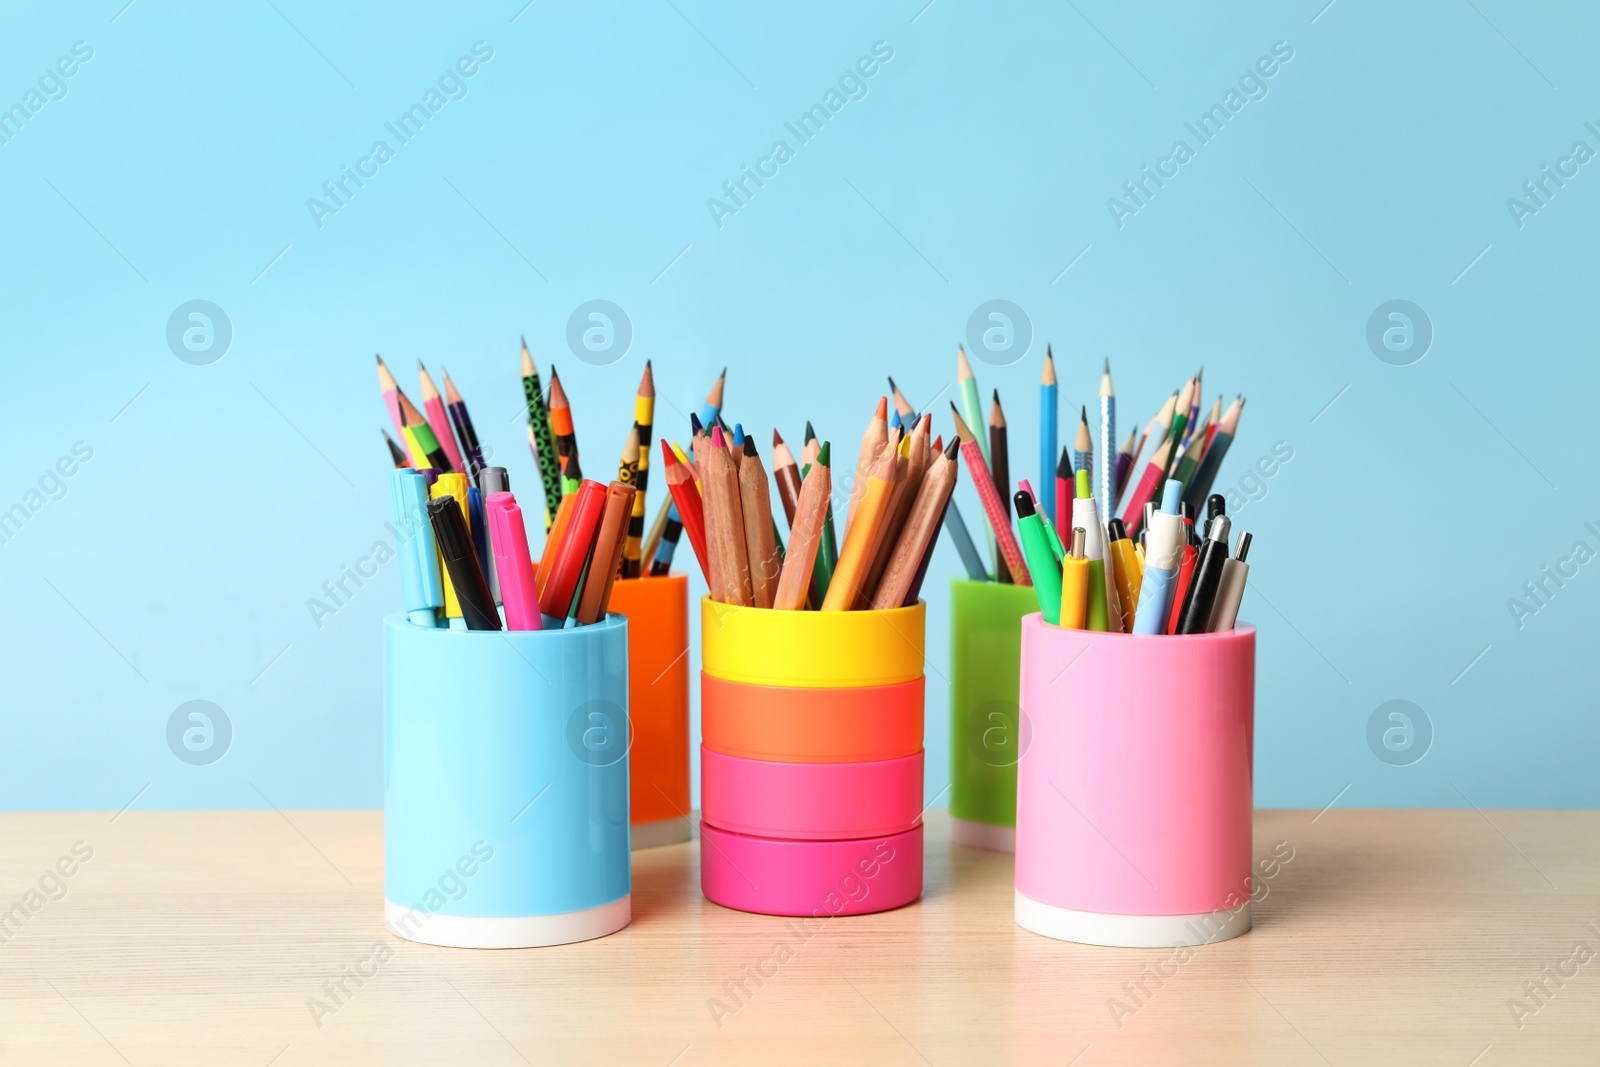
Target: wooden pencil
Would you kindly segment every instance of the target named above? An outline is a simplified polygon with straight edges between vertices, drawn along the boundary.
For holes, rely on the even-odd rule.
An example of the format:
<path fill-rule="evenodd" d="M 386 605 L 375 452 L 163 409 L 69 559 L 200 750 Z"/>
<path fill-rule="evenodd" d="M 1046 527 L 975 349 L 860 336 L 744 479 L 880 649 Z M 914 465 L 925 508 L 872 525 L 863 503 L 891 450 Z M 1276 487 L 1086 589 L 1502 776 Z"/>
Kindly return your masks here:
<path fill-rule="evenodd" d="M 917 417 L 915 411 L 898 388 L 892 377 L 888 377 L 887 380 L 890 387 L 892 401 L 894 405 L 897 417 L 902 427 L 910 427 L 915 421 Z"/>
<path fill-rule="evenodd" d="M 853 521 L 856 508 L 865 493 L 869 469 L 879 454 L 887 437 L 887 398 L 881 396 L 874 413 L 863 435 L 857 461 L 847 509 L 847 530 Z"/>
<path fill-rule="evenodd" d="M 435 386 L 422 361 L 418 359 L 418 366 L 420 389 L 428 424 L 445 451 L 456 471 L 469 472 L 457 442 L 441 394 Z"/>
<path fill-rule="evenodd" d="M 1031 584 L 1020 547 L 1012 530 L 1008 514 L 1001 503 L 994 479 L 984 459 L 976 437 L 952 404 L 952 412 L 960 445 L 960 451 L 968 466 L 993 532 L 1003 568 L 1009 569 L 1011 579 L 1018 585 Z"/>
<path fill-rule="evenodd" d="M 1005 525 L 1009 528 L 1011 516 L 1011 493 L 1009 489 L 1009 462 L 1008 429 L 996 388 L 993 393 L 988 429 L 989 446 L 987 459 L 992 473 L 992 481 L 1000 502 Z M 997 568 L 997 581 L 1005 583 L 1013 580 L 1008 566 Z"/>
<path fill-rule="evenodd" d="M 774 598 L 773 607 L 780 610 L 799 610 L 806 605 L 810 597 L 812 578 L 821 547 L 823 526 L 827 516 L 832 487 L 827 447 L 823 444 L 803 481 L 795 512 L 788 549 Z"/>
<path fill-rule="evenodd" d="M 951 441 L 951 447 L 935 456 L 927 476 L 921 481 L 910 511 L 870 605 L 874 611 L 902 606 L 905 602 L 930 545 L 937 534 L 957 478 L 956 441 Z"/>
<path fill-rule="evenodd" d="M 389 450 L 391 458 L 396 468 L 411 468 L 411 463 L 405 453 L 387 432 L 386 430 L 382 430 L 383 436 Z"/>
<path fill-rule="evenodd" d="M 441 368 L 444 385 L 444 398 L 450 421 L 463 454 L 469 476 L 475 480 L 485 465 L 480 444 L 464 400 L 452 380 L 447 369 Z"/>
<path fill-rule="evenodd" d="M 705 454 L 702 487 L 712 599 L 720 602 L 743 606 L 754 606 L 737 474 L 721 426 L 714 426 L 709 439 L 703 440 L 701 449 Z"/>
<path fill-rule="evenodd" d="M 778 488 L 778 493 L 786 518 L 786 522 L 792 534 L 797 513 L 798 501 L 802 488 L 798 465 L 778 430 L 774 428 L 772 450 L 773 476 Z"/>
<path fill-rule="evenodd" d="M 739 485 L 741 508 L 754 607 L 771 608 L 782 564 L 776 541 L 767 476 L 752 438 L 746 436 L 744 440 L 743 457 L 739 470 Z"/>
<path fill-rule="evenodd" d="M 1089 470 L 1093 480 L 1094 474 L 1093 460 L 1094 456 L 1094 446 L 1087 420 L 1086 407 L 1081 407 L 1080 422 L 1074 442 L 1074 473 L 1078 470 Z"/>
<path fill-rule="evenodd" d="M 925 415 L 917 419 L 906 446 L 906 462 L 899 470 L 899 477 L 886 521 L 864 586 L 868 591 L 876 590 L 886 570 L 914 504 L 927 468 L 930 451 L 931 416 Z M 872 597 L 870 591 L 863 601 L 870 601 Z"/>
<path fill-rule="evenodd" d="M 670 496 L 674 502 L 673 512 L 677 515 L 681 530 L 687 533 L 704 578 L 710 584 L 709 554 L 706 539 L 703 503 L 694 483 L 693 468 L 679 460 L 668 441 L 661 441 L 664 458 L 663 467 Z M 669 573 L 670 561 L 667 568 L 658 572 L 653 559 L 652 573 Z"/>
<path fill-rule="evenodd" d="M 392 420 L 397 435 L 404 437 L 404 421 L 399 400 L 399 389 L 397 383 L 379 354 L 375 355 L 381 393 Z"/>
<path fill-rule="evenodd" d="M 849 610 L 862 595 L 861 585 L 870 562 L 869 554 L 875 536 L 887 510 L 893 487 L 898 461 L 898 439 L 887 438 L 884 445 L 868 469 L 861 501 L 854 518 L 848 521 L 845 538 L 821 610 L 826 611 Z"/>
<path fill-rule="evenodd" d="M 807 421 L 806 425 L 802 452 L 799 462 L 802 469 L 810 464 L 815 460 L 820 448 L 817 437 L 811 422 Z"/>

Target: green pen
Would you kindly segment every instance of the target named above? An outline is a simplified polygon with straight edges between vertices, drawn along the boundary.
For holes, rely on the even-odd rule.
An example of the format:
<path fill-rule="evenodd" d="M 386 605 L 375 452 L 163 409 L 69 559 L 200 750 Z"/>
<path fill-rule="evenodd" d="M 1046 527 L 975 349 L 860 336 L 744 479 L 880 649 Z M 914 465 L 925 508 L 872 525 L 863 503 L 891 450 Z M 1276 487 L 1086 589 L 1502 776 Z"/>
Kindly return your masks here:
<path fill-rule="evenodd" d="M 1018 490 L 1013 499 L 1017 515 L 1021 545 L 1032 580 L 1035 593 L 1044 621 L 1059 626 L 1061 598 L 1061 569 L 1055 558 L 1042 516 L 1038 513 L 1031 494 Z"/>
<path fill-rule="evenodd" d="M 1074 521 L 1086 529 L 1085 551 L 1088 558 L 1088 593 L 1086 619 L 1086 628 L 1095 631 L 1109 630 L 1109 616 L 1106 589 L 1106 576 L 1102 536 L 1092 495 L 1089 470 L 1081 468 L 1076 475 L 1074 510 Z"/>

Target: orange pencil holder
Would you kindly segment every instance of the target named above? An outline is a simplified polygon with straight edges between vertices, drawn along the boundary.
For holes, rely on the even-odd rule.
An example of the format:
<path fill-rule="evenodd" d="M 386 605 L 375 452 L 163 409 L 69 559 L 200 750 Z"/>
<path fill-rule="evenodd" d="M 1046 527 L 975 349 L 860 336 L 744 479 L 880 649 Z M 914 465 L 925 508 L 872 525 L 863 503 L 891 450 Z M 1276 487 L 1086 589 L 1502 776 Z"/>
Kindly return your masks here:
<path fill-rule="evenodd" d="M 674 572 L 666 576 L 615 580 L 609 610 L 629 619 L 629 715 L 631 732 L 629 796 L 632 848 L 637 849 L 688 841 L 692 838 L 690 763 L 688 577 Z"/>
<path fill-rule="evenodd" d="M 724 605 L 702 600 L 701 868 L 703 893 L 715 903 L 747 912 L 821 917 L 882 911 L 909 903 L 921 893 L 924 693 L 923 662 L 925 605 L 879 611 L 782 611 Z"/>

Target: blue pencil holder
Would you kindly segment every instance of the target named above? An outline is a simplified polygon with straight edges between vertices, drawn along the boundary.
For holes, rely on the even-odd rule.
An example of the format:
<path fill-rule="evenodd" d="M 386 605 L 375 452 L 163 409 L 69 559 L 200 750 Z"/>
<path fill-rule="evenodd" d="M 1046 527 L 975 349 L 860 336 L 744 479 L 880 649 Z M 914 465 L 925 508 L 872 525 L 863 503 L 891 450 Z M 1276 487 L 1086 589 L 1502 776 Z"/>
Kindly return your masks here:
<path fill-rule="evenodd" d="M 517 948 L 566 944 L 612 934 L 630 922 L 629 764 L 627 619 L 616 614 L 590 626 L 548 631 L 455 631 L 414 626 L 399 612 L 385 618 L 385 928 L 400 937 L 434 945 L 469 948 Z"/>

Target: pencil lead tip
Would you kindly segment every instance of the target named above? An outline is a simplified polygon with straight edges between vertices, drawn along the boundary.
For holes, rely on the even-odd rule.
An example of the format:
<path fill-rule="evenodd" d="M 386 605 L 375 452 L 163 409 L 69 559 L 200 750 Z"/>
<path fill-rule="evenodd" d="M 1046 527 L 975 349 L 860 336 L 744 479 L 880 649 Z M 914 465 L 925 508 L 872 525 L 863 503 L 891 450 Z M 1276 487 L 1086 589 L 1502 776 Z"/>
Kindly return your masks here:
<path fill-rule="evenodd" d="M 886 376 L 891 392 L 898 392 L 898 390 L 892 377 L 893 376 Z"/>
<path fill-rule="evenodd" d="M 805 435 L 807 440 L 814 440 L 816 437 L 812 423 L 808 420 L 806 423 Z"/>
<path fill-rule="evenodd" d="M 1109 356 L 1104 357 L 1103 369 L 1103 373 L 1109 374 Z"/>
<path fill-rule="evenodd" d="M 527 347 L 525 335 L 519 335 L 520 344 L 523 349 L 526 349 Z"/>
<path fill-rule="evenodd" d="M 720 426 L 713 425 L 711 437 L 713 448 L 720 448 L 724 447 L 724 443 L 723 434 Z"/>
<path fill-rule="evenodd" d="M 874 420 L 886 420 L 887 416 L 887 397 L 880 397 L 874 415 Z"/>
<path fill-rule="evenodd" d="M 830 465 L 830 442 L 824 441 L 821 445 L 815 461 L 822 466 L 826 467 Z"/>

